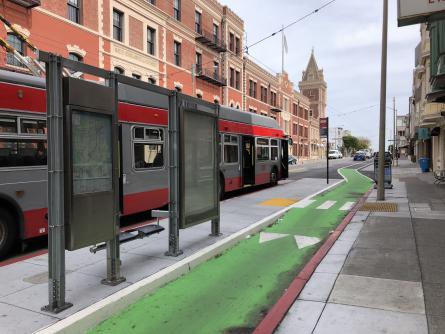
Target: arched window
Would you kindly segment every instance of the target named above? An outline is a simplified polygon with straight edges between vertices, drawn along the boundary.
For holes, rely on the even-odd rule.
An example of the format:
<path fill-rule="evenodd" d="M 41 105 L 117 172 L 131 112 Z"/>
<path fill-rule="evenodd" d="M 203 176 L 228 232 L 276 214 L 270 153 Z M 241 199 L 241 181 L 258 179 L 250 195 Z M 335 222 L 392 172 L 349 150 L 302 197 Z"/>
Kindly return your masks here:
<path fill-rule="evenodd" d="M 154 77 L 150 76 L 148 79 L 149 83 L 154 84 L 155 86 L 156 82 L 156 79 Z"/>
<path fill-rule="evenodd" d="M 123 68 L 119 67 L 114 67 L 114 72 L 117 74 L 124 75 L 125 72 Z"/>
<path fill-rule="evenodd" d="M 177 92 L 181 92 L 183 90 L 178 86 L 175 87 L 175 88 Z"/>
<path fill-rule="evenodd" d="M 12 33 L 8 33 L 7 36 L 8 44 L 14 48 L 20 54 L 24 56 L 25 54 L 25 49 L 24 44 L 16 35 Z M 16 59 L 12 53 L 8 53 L 7 56 L 7 64 L 15 66 L 23 67 L 23 65 L 20 61 Z"/>
<path fill-rule="evenodd" d="M 83 62 L 83 57 L 79 55 L 76 53 L 70 52 L 68 58 L 68 59 L 80 62 Z"/>
<path fill-rule="evenodd" d="M 197 96 L 196 94 L 197 98 L 202 99 L 202 94 L 197 94 Z"/>

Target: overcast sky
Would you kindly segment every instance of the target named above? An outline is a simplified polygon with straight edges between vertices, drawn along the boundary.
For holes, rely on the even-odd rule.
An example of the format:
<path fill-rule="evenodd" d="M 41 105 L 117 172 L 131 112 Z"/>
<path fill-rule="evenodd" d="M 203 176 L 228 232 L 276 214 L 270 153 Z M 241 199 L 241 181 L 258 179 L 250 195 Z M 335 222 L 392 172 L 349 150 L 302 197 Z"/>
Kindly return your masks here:
<path fill-rule="evenodd" d="M 328 7 L 286 30 L 289 52 L 286 57 L 285 68 L 296 87 L 306 66 L 313 46 L 319 67 L 323 68 L 328 87 L 328 114 L 332 126 L 341 126 L 352 131 L 353 135 L 370 138 L 374 148 L 378 148 L 378 132 L 380 84 L 381 31 L 382 17 L 382 0 L 364 1 L 338 0 Z M 397 28 L 397 1 L 390 0 L 388 60 L 388 86 L 387 95 L 388 107 L 392 107 L 392 97 L 396 96 L 396 106 L 399 114 L 406 114 L 408 110 L 408 99 L 411 95 L 412 75 L 414 64 L 414 50 L 420 39 L 420 25 Z M 328 2 L 327 0 L 220 0 L 244 19 L 246 35 L 248 45 L 268 35 Z M 250 49 L 248 53 L 275 72 L 281 71 L 281 36 L 276 36 Z M 392 111 L 388 111 L 387 128 L 392 133 Z M 344 113 L 375 105 L 375 107 L 343 116 L 338 115 Z"/>

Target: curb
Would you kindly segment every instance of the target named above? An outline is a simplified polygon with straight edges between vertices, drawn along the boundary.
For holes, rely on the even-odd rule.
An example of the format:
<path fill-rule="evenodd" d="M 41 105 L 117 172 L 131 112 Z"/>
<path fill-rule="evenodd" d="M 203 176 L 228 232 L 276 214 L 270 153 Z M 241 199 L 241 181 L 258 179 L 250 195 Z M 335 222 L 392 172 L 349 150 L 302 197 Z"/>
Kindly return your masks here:
<path fill-rule="evenodd" d="M 284 318 L 291 307 L 315 271 L 317 267 L 324 258 L 347 226 L 358 211 L 360 207 L 366 200 L 373 189 L 369 189 L 360 199 L 332 234 L 328 238 L 303 268 L 294 280 L 280 298 L 270 310 L 253 332 L 253 334 L 272 334 L 276 329 Z"/>
<path fill-rule="evenodd" d="M 197 266 L 213 258 L 239 243 L 249 235 L 254 234 L 259 232 L 271 224 L 293 207 L 293 205 L 291 205 L 221 240 L 187 257 L 168 267 L 105 298 L 100 301 L 81 310 L 68 317 L 35 332 L 39 334 L 61 333 L 68 334 L 72 334 L 82 333 L 92 328 L 113 315 L 123 310 L 143 297 L 161 287 L 187 273 Z M 332 184 L 315 193 L 308 196 L 300 201 L 308 200 L 323 193 L 341 184 L 346 181 L 343 179 Z"/>

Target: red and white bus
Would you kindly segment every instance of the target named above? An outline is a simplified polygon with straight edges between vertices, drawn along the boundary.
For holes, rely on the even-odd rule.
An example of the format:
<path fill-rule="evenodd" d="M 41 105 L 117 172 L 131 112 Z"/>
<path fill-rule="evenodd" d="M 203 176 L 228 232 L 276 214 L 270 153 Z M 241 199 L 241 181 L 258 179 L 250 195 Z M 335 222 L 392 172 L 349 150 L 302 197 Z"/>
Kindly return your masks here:
<path fill-rule="evenodd" d="M 47 234 L 48 225 L 46 218 L 47 209 L 46 126 L 46 106 L 45 83 L 43 79 L 21 74 L 0 70 L 0 256 L 5 255 L 15 243 Z M 118 110 L 122 138 L 121 142 L 122 180 L 123 188 L 121 202 L 123 215 L 130 215 L 165 206 L 168 202 L 168 172 L 167 165 L 168 153 L 168 96 L 127 85 L 120 84 Z M 279 180 L 287 177 L 287 139 L 274 119 L 230 108 L 220 107 L 219 127 L 221 138 L 221 160 L 220 169 L 221 195 L 244 187 L 270 183 L 274 184 Z"/>

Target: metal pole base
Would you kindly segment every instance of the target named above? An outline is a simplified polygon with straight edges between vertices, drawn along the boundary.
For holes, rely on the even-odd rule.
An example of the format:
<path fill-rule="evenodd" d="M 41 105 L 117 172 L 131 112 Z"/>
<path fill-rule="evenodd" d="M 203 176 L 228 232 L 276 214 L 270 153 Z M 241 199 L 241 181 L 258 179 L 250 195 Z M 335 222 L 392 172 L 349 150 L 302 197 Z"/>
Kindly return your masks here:
<path fill-rule="evenodd" d="M 182 250 L 170 251 L 171 250 L 164 252 L 165 256 L 176 257 L 177 257 L 183 254 L 183 251 Z"/>
<path fill-rule="evenodd" d="M 220 220 L 218 217 L 217 219 L 213 219 L 211 222 L 211 234 L 209 234 L 209 236 L 214 237 L 218 237 L 222 235 L 222 233 L 220 231 Z"/>
<path fill-rule="evenodd" d="M 126 279 L 125 277 L 121 277 L 119 278 L 110 280 L 108 279 L 103 279 L 101 280 L 101 284 L 111 286 L 116 286 L 126 281 Z"/>
<path fill-rule="evenodd" d="M 41 310 L 45 312 L 56 314 L 57 314 L 73 306 L 73 304 L 71 303 L 65 302 L 65 303 L 59 306 L 53 305 L 47 305 L 42 307 Z"/>
<path fill-rule="evenodd" d="M 393 189 L 393 184 L 385 184 L 384 188 L 387 189 Z M 378 185 L 376 184 L 374 184 L 374 189 L 378 189 Z"/>

